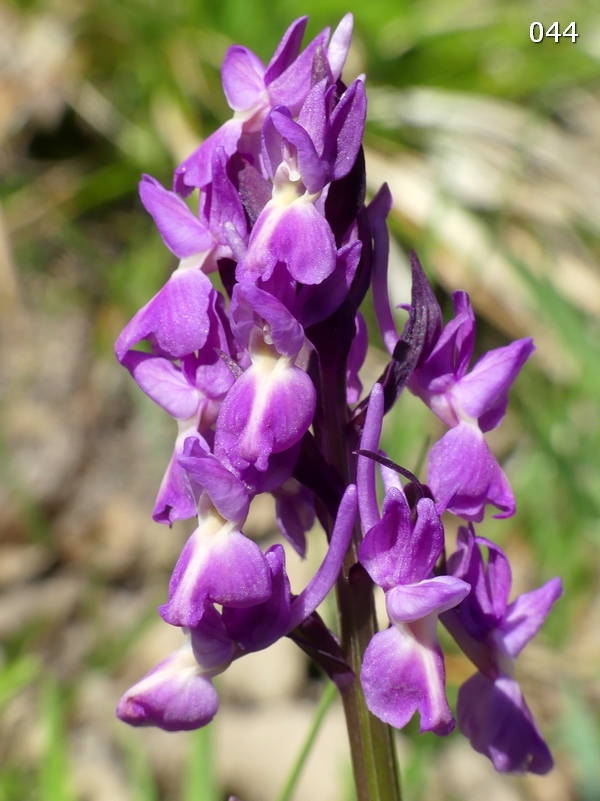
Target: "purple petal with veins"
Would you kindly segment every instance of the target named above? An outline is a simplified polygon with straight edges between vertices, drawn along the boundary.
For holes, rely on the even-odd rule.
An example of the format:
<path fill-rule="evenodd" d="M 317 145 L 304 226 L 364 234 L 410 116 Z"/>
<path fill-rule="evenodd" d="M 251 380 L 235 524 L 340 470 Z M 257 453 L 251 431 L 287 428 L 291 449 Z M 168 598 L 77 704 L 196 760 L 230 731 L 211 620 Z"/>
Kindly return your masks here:
<path fill-rule="evenodd" d="M 292 22 L 284 34 L 278 45 L 274 54 L 270 61 L 266 71 L 265 80 L 267 85 L 281 75 L 297 59 L 308 20 L 308 16 L 302 16 Z"/>
<path fill-rule="evenodd" d="M 217 422 L 215 448 L 224 451 L 234 468 L 241 470 L 253 464 L 261 471 L 268 470 L 269 455 L 286 450 L 299 441 L 312 422 L 316 401 L 316 393 L 310 377 L 297 367 L 291 366 L 283 357 L 278 360 L 266 359 L 246 370 L 233 386 L 223 402 Z"/>
<path fill-rule="evenodd" d="M 390 620 L 395 624 L 406 622 L 416 622 L 433 613 L 437 616 L 460 603 L 468 594 L 471 588 L 469 584 L 452 576 L 436 576 L 414 584 L 398 585 L 386 592 L 386 606 Z"/>
<path fill-rule="evenodd" d="M 279 206 L 272 200 L 262 212 L 251 234 L 248 251 L 245 258 L 237 265 L 236 275 L 237 281 L 252 283 L 260 278 L 264 280 L 270 277 L 278 262 L 283 262 L 294 279 L 305 284 L 318 284 L 331 275 L 336 266 L 337 249 L 331 228 L 312 203 L 303 197 L 286 206 Z"/>
<path fill-rule="evenodd" d="M 175 171 L 173 190 L 184 197 L 190 195 L 194 188 L 201 188 L 209 184 L 212 178 L 212 157 L 217 148 L 222 147 L 227 157 L 231 157 L 236 152 L 242 133 L 244 122 L 240 119 L 234 118 L 227 121 L 204 141 Z"/>
<path fill-rule="evenodd" d="M 209 333 L 208 307 L 211 293 L 215 292 L 209 279 L 198 268 L 178 269 L 171 276 L 163 288 L 137 313 L 118 338 L 115 344 L 115 352 L 120 361 L 133 346 L 152 335 L 161 349 L 173 357 L 184 357 L 201 348 L 205 343 Z"/>
<path fill-rule="evenodd" d="M 505 616 L 498 628 L 498 634 L 504 651 L 512 658 L 516 658 L 523 648 L 538 632 L 549 613 L 552 606 L 562 594 L 562 584 L 560 578 L 553 578 L 541 587 L 527 593 L 522 594 L 507 608 Z"/>
<path fill-rule="evenodd" d="M 239 283 L 234 286 L 230 309 L 231 316 L 234 330 L 241 344 L 246 347 L 250 346 L 252 332 L 256 327 L 263 328 L 264 323 L 268 323 L 268 336 L 279 354 L 294 359 L 300 351 L 304 343 L 304 330 L 301 326 L 279 299 L 251 284 L 243 284 Z"/>
<path fill-rule="evenodd" d="M 245 111 L 251 108 L 264 99 L 265 91 L 265 67 L 261 60 L 247 48 L 239 45 L 232 45 L 226 52 L 221 71 L 224 92 L 230 108 L 236 111 Z"/>
<path fill-rule="evenodd" d="M 184 442 L 183 453 L 178 458 L 179 465 L 186 473 L 191 483 L 192 491 L 198 501 L 202 490 L 206 492 L 220 515 L 227 520 L 234 522 L 242 522 L 247 516 L 250 500 L 247 488 L 243 482 L 223 465 L 213 454 L 207 452 L 197 439 L 190 438 Z"/>
<path fill-rule="evenodd" d="M 236 528 L 215 513 L 200 519 L 200 525 L 188 540 L 175 567 L 170 583 L 168 603 L 158 609 L 165 622 L 178 626 L 195 627 L 201 619 L 205 601 L 239 607 L 249 606 L 266 600 L 270 593 L 270 576 L 265 559 L 258 545 L 247 538 Z"/>
<path fill-rule="evenodd" d="M 365 652 L 361 673 L 361 682 L 369 710 L 383 721 L 397 728 L 403 728 L 418 710 L 421 719 L 420 732 L 431 731 L 441 736 L 452 732 L 455 724 L 446 699 L 445 688 L 445 672 L 442 654 L 438 643 L 422 636 L 420 629 L 414 631 L 404 623 L 400 628 L 394 626 L 373 636 Z"/>
<path fill-rule="evenodd" d="M 298 114 L 311 86 L 310 79 L 314 57 L 318 47 L 325 47 L 329 34 L 329 29 L 324 29 L 285 70 L 271 80 L 271 64 L 268 68 L 266 78 L 271 105 L 275 106 L 280 104 L 288 107 L 294 117 Z"/>
<path fill-rule="evenodd" d="M 173 417 L 178 420 L 187 420 L 196 416 L 203 396 L 196 387 L 190 384 L 180 367 L 162 357 L 154 356 L 150 354 L 132 350 L 127 352 L 122 360 L 122 364 L 127 368 L 136 382 L 146 394 Z"/>
<path fill-rule="evenodd" d="M 202 221 L 192 213 L 184 201 L 176 194 L 167 190 L 155 179 L 145 174 L 139 184 L 139 192 L 143 205 L 153 218 L 165 244 L 178 258 L 182 259 L 207 250 L 215 243 L 206 223 Z"/>
<path fill-rule="evenodd" d="M 357 79 L 346 91 L 333 111 L 326 130 L 323 149 L 323 158 L 328 166 L 328 180 L 339 180 L 347 175 L 354 165 L 362 142 L 366 113 L 367 104 L 363 80 Z"/>
<path fill-rule="evenodd" d="M 183 451 L 184 444 L 188 439 L 193 438 L 208 450 L 205 440 L 199 435 L 194 426 L 192 426 L 180 432 L 176 440 L 174 451 L 160 486 L 152 516 L 155 521 L 170 525 L 177 520 L 185 520 L 195 517 L 197 513 L 196 501 L 191 492 L 182 469 L 177 459 Z"/>
<path fill-rule="evenodd" d="M 281 545 L 275 545 L 266 552 L 265 559 L 269 567 L 271 579 L 271 594 L 264 602 L 243 609 L 223 608 L 223 622 L 229 635 L 245 653 L 264 649 L 283 636 L 288 629 L 290 616 L 290 585 L 285 569 L 285 553 Z"/>
<path fill-rule="evenodd" d="M 175 731 L 196 729 L 210 722 L 218 710 L 218 697 L 210 679 L 202 675 L 194 657 L 189 638 L 180 649 L 165 659 L 142 679 L 125 693 L 121 699 L 117 708 L 117 717 L 133 726 L 157 726 L 167 731 Z"/>
<path fill-rule="evenodd" d="M 481 358 L 467 375 L 460 379 L 452 391 L 453 397 L 468 416 L 478 420 L 481 430 L 485 432 L 498 426 L 503 419 L 508 402 L 508 392 L 525 362 L 535 349 L 531 338 L 516 341 L 507 346 L 490 351 Z"/>
<path fill-rule="evenodd" d="M 496 506 L 501 512 L 494 517 L 502 518 L 511 516 L 515 510 L 514 496 L 508 480 L 489 448 L 480 430 L 475 426 L 468 423 L 461 423 L 448 431 L 434 446 L 429 453 L 428 483 L 438 503 L 439 514 L 447 510 L 468 520 L 477 522 L 483 519 L 486 504 L 490 503 Z"/>

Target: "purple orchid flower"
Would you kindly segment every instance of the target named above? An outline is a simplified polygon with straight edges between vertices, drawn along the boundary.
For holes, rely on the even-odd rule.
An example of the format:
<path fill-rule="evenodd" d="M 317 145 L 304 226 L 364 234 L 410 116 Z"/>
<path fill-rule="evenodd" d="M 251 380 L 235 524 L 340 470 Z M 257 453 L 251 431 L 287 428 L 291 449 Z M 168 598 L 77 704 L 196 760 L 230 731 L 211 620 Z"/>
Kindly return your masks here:
<path fill-rule="evenodd" d="M 325 57 L 319 62 L 321 70 L 325 70 L 329 82 L 334 85 L 340 76 L 349 48 L 353 24 L 352 14 L 347 14 L 334 32 L 328 47 L 329 29 L 323 30 L 300 54 L 300 47 L 308 17 L 301 17 L 293 22 L 284 35 L 267 68 L 261 60 L 247 48 L 236 44 L 228 49 L 222 68 L 223 87 L 229 105 L 235 116 L 206 139 L 200 147 L 176 169 L 174 179 L 174 190 L 184 196 L 189 195 L 194 188 L 207 186 L 212 180 L 212 155 L 218 147 L 223 149 L 228 158 L 238 151 L 254 157 L 260 148 L 260 134 L 264 120 L 271 108 L 277 105 L 286 105 L 295 116 L 299 112 L 314 81 L 315 61 L 320 52 Z"/>
<path fill-rule="evenodd" d="M 479 669 L 459 690 L 457 713 L 460 728 L 475 750 L 487 756 L 499 772 L 530 772 L 544 775 L 554 765 L 549 750 L 538 729 L 515 678 L 515 660 L 526 644 L 540 629 L 552 606 L 562 593 L 560 578 L 552 579 L 538 589 L 519 596 L 512 603 L 508 603 L 511 584 L 511 573 L 507 558 L 498 546 L 486 539 L 476 537 L 471 526 L 459 529 L 457 550 L 448 561 L 448 570 L 472 585 L 472 592 L 457 607 L 442 614 L 441 619 L 461 648 Z M 482 546 L 488 549 L 489 557 L 485 565 L 481 550 Z"/>
<path fill-rule="evenodd" d="M 318 571 L 300 595 L 292 596 L 285 568 L 285 555 L 281 545 L 275 545 L 266 552 L 265 559 L 269 572 L 269 595 L 260 602 L 246 608 L 224 607 L 221 614 L 205 599 L 203 611 L 197 625 L 187 631 L 186 639 L 181 648 L 162 662 L 122 696 L 117 709 L 118 718 L 135 726 L 154 725 L 169 731 L 196 729 L 210 722 L 218 710 L 218 698 L 211 679 L 225 670 L 232 661 L 248 653 L 264 649 L 283 636 L 288 635 L 313 613 L 331 589 L 339 573 L 351 538 L 357 508 L 357 494 L 355 485 L 349 485 L 341 501 L 327 554 Z"/>
<path fill-rule="evenodd" d="M 255 282 L 268 279 L 279 262 L 284 263 L 293 279 L 303 284 L 320 284 L 335 271 L 338 255 L 334 235 L 324 215 L 316 206 L 327 184 L 345 177 L 354 165 L 361 143 L 366 113 L 366 101 L 363 82 L 357 79 L 342 96 L 337 104 L 333 107 L 333 90 L 324 79 L 311 90 L 297 122 L 293 120 L 291 110 L 282 106 L 275 107 L 265 120 L 262 133 L 262 156 L 266 171 L 273 184 L 273 195 L 260 214 L 252 231 L 246 256 L 238 264 L 236 276 L 239 281 Z"/>
<path fill-rule="evenodd" d="M 144 339 L 151 339 L 163 353 L 173 358 L 180 358 L 202 349 L 206 343 L 210 331 L 209 306 L 214 305 L 216 293 L 205 274 L 214 271 L 220 258 L 231 258 L 235 251 L 245 251 L 245 240 L 247 233 L 245 214 L 238 194 L 229 180 L 224 152 L 221 147 L 213 155 L 213 184 L 205 198 L 206 214 L 195 217 L 180 197 L 165 189 L 153 178 L 145 175 L 140 183 L 140 194 L 143 204 L 152 216 L 167 247 L 180 259 L 180 263 L 165 285 L 134 317 L 119 336 L 115 345 L 116 356 L 122 361 L 127 351 Z"/>
<path fill-rule="evenodd" d="M 293 363 L 304 344 L 304 332 L 301 326 L 278 299 L 252 285 L 235 284 L 230 311 L 234 328 L 241 342 L 248 347 L 252 364 L 237 380 L 224 399 L 217 421 L 215 437 L 215 454 L 222 455 L 239 471 L 253 465 L 260 471 L 267 471 L 269 456 L 287 450 L 297 443 L 308 429 L 313 419 L 316 401 L 316 393 L 309 375 Z"/>
<path fill-rule="evenodd" d="M 171 524 L 176 520 L 192 518 L 196 513 L 196 506 L 186 487 L 185 480 L 177 458 L 182 454 L 185 440 L 202 432 L 207 433 L 216 420 L 223 400 L 234 382 L 233 373 L 216 352 L 231 353 L 234 347 L 232 335 L 224 311 L 222 298 L 212 289 L 206 313 L 208 331 L 205 343 L 198 352 L 181 358 L 179 366 L 167 358 L 133 350 L 126 351 L 122 358 L 122 362 L 144 392 L 171 415 L 177 422 L 179 431 L 172 457 L 160 487 L 153 515 L 155 521 Z"/>
<path fill-rule="evenodd" d="M 455 316 L 444 328 L 433 348 L 413 373 L 408 385 L 451 430 L 433 447 L 429 458 L 428 481 L 441 513 L 446 509 L 471 521 L 482 521 L 486 503 L 492 503 L 501 511 L 496 517 L 508 517 L 515 513 L 515 501 L 508 480 L 485 442 L 483 433 L 497 427 L 504 417 L 508 401 L 508 392 L 523 365 L 535 348 L 530 338 L 522 339 L 487 353 L 468 371 L 475 343 L 475 322 L 468 296 L 465 292 L 455 292 L 453 296 Z"/>
<path fill-rule="evenodd" d="M 385 590 L 388 615 L 392 625 L 387 630 L 375 634 L 365 652 L 361 674 L 361 680 L 368 708 L 381 719 L 401 729 L 418 710 L 421 720 L 421 731 L 432 731 L 439 735 L 448 734 L 455 726 L 446 698 L 444 661 L 436 633 L 437 616 L 462 601 L 471 588 L 463 579 L 450 576 L 432 576 L 432 570 L 443 549 L 444 531 L 433 501 L 424 497 L 419 500 L 413 513 L 400 486 L 388 486 L 380 516 L 377 504 L 374 460 L 359 455 L 358 466 L 359 506 L 362 525 L 366 533 L 359 550 L 359 560 L 374 582 Z M 381 433 L 384 402 L 382 387 L 376 383 L 371 393 L 360 450 L 376 451 Z"/>

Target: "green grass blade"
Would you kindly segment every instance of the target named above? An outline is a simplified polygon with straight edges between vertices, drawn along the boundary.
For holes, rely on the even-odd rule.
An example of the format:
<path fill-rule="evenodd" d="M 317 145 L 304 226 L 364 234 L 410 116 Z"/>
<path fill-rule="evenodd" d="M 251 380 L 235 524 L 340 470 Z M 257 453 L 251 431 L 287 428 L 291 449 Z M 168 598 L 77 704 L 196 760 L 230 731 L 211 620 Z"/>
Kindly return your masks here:
<path fill-rule="evenodd" d="M 211 724 L 189 734 L 188 756 L 182 796 L 182 801 L 219 801 L 220 795 L 218 791 L 214 768 L 213 747 L 213 728 Z"/>
<path fill-rule="evenodd" d="M 337 695 L 337 689 L 332 681 L 328 681 L 318 705 L 312 725 L 310 729 L 290 774 L 282 790 L 278 797 L 278 801 L 290 801 L 307 759 L 313 746 L 326 714 L 333 701 Z"/>
<path fill-rule="evenodd" d="M 45 732 L 44 747 L 40 763 L 38 777 L 38 795 L 39 801 L 74 801 L 74 796 L 71 789 L 68 759 L 68 747 L 65 726 L 65 710 L 64 699 L 55 680 L 48 678 L 41 687 L 40 712 Z"/>

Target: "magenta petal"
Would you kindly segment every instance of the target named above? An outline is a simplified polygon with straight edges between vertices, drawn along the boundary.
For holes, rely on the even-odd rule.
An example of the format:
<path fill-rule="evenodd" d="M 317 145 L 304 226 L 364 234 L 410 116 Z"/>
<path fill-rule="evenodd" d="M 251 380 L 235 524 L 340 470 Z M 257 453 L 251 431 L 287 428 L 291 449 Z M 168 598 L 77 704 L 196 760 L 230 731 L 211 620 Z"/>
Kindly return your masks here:
<path fill-rule="evenodd" d="M 298 56 L 309 16 L 303 16 L 293 21 L 285 32 L 277 47 L 275 52 L 269 63 L 265 77 L 265 82 L 268 84 L 283 73 L 294 61 Z"/>
<path fill-rule="evenodd" d="M 411 519 L 411 513 L 406 500 L 401 490 L 392 487 L 385 496 L 381 520 L 367 532 L 359 550 L 359 559 L 375 583 L 387 590 L 399 584 L 411 584 L 427 577 L 441 552 L 444 540 L 444 530 L 434 504 L 430 499 L 421 499 L 417 506 L 417 519 L 414 525 Z"/>
<path fill-rule="evenodd" d="M 265 67 L 261 60 L 247 48 L 239 45 L 234 45 L 228 48 L 221 70 L 224 93 L 230 107 L 235 111 L 244 111 L 248 110 L 265 98 Z"/>
<path fill-rule="evenodd" d="M 387 590 L 400 582 L 403 564 L 402 559 L 403 553 L 412 531 L 410 511 L 402 491 L 393 488 L 387 493 L 384 501 L 382 517 L 375 525 L 368 530 L 360 546 L 358 556 L 361 563 L 375 583 Z"/>
<path fill-rule="evenodd" d="M 187 196 L 196 188 L 201 188 L 209 184 L 212 178 L 212 157 L 218 147 L 223 147 L 227 157 L 232 156 L 237 150 L 243 127 L 243 120 L 234 118 L 226 122 L 210 136 L 175 170 L 173 190 L 183 196 Z"/>
<path fill-rule="evenodd" d="M 420 396 L 419 387 L 429 392 L 438 394 L 446 392 L 454 383 L 465 375 L 472 356 L 475 339 L 475 319 L 467 293 L 460 291 L 452 293 L 455 317 L 445 325 L 431 353 L 415 373 L 410 389 Z"/>
<path fill-rule="evenodd" d="M 197 441 L 189 438 L 185 443 L 183 455 L 179 456 L 178 461 L 192 483 L 192 487 L 196 485 L 205 490 L 220 515 L 227 520 L 234 522 L 240 522 L 246 519 L 250 501 L 247 488 L 241 480 L 224 466 L 214 455 L 205 452 Z"/>
<path fill-rule="evenodd" d="M 178 460 L 183 451 L 184 443 L 192 437 L 208 449 L 204 440 L 192 426 L 179 433 L 175 445 L 174 451 L 161 483 L 153 512 L 153 520 L 170 525 L 177 520 L 185 520 L 195 517 L 197 513 L 197 506 Z"/>
<path fill-rule="evenodd" d="M 337 81 L 341 76 L 350 46 L 353 29 L 353 14 L 347 13 L 342 19 L 333 33 L 327 51 L 327 55 L 334 81 Z"/>
<path fill-rule="evenodd" d="M 560 578 L 553 578 L 541 587 L 530 592 L 521 595 L 509 606 L 497 632 L 498 638 L 501 642 L 503 650 L 512 658 L 516 658 L 525 645 L 536 635 L 549 613 L 552 606 L 562 594 L 562 584 Z"/>
<path fill-rule="evenodd" d="M 210 679 L 202 675 L 194 657 L 189 640 L 177 651 L 168 657 L 125 693 L 117 706 L 117 717 L 133 726 L 157 726 L 167 731 L 179 731 L 196 729 L 209 723 L 217 712 L 218 706 L 218 697 Z"/>
<path fill-rule="evenodd" d="M 278 262 L 283 262 L 293 278 L 304 284 L 318 284 L 330 275 L 336 267 L 337 252 L 332 231 L 328 223 L 309 200 L 302 198 L 283 208 L 270 201 L 261 214 L 251 234 L 248 251 L 244 259 L 237 265 L 236 276 L 238 281 L 252 283 L 261 278 L 265 280 L 269 278 Z"/>
<path fill-rule="evenodd" d="M 226 454 L 234 468 L 242 470 L 253 464 L 261 471 L 267 470 L 269 455 L 286 450 L 300 440 L 312 422 L 316 401 L 315 389 L 309 376 L 283 358 L 276 360 L 267 357 L 245 371 L 233 386 L 223 401 L 217 422 L 215 442 L 215 450 L 221 450 Z"/>
<path fill-rule="evenodd" d="M 196 627 L 190 629 L 190 634 L 193 653 L 196 661 L 204 674 L 214 676 L 222 672 L 230 663 L 234 657 L 236 649 L 235 645 L 224 626 L 222 616 L 211 603 L 206 603 L 201 619 Z"/>
<path fill-rule="evenodd" d="M 275 545 L 266 552 L 265 557 L 269 567 L 271 578 L 271 593 L 265 601 L 243 609 L 227 607 L 223 609 L 223 621 L 228 634 L 244 652 L 253 652 L 266 648 L 285 634 L 289 628 L 291 591 L 285 568 L 285 553 L 281 545 Z"/>
<path fill-rule="evenodd" d="M 467 596 L 470 590 L 470 585 L 459 579 L 449 576 L 438 576 L 413 584 L 396 586 L 386 593 L 386 605 L 390 620 L 394 623 L 417 621 L 433 613 L 438 615 L 457 605 Z"/>
<path fill-rule="evenodd" d="M 115 352 L 121 362 L 127 352 L 140 341 L 153 335 L 161 350 L 176 358 L 184 357 L 201 348 L 206 341 L 209 331 L 209 323 L 208 310 L 210 295 L 214 290 L 208 278 L 198 269 L 177 269 L 156 296 L 140 310 L 122 332 L 115 343 Z"/>
<path fill-rule="evenodd" d="M 202 618 L 205 601 L 227 605 L 243 607 L 264 601 L 270 595 L 270 577 L 266 561 L 258 545 L 216 515 L 212 515 L 205 519 L 188 540 L 177 563 L 170 582 L 168 603 L 160 607 L 159 611 L 165 621 L 176 626 L 195 627 Z"/>
<path fill-rule="evenodd" d="M 504 676 L 492 681 L 478 671 L 458 690 L 457 715 L 461 731 L 468 739 L 475 750 L 487 756 L 498 772 L 508 772 L 545 774 L 552 768 L 553 762 L 549 749 L 538 730 L 524 699 L 518 683 L 513 679 Z"/>
<path fill-rule="evenodd" d="M 369 710 L 383 721 L 399 729 L 404 727 L 416 711 L 421 715 L 420 732 L 431 731 L 442 736 L 451 732 L 454 727 L 454 721 L 446 700 L 445 687 L 445 670 L 441 651 L 437 643 L 420 643 L 407 626 L 393 627 L 374 635 L 365 652 L 361 674 L 361 681 Z"/>
<path fill-rule="evenodd" d="M 121 362 L 129 371 L 142 390 L 153 400 L 177 420 L 188 420 L 197 414 L 202 394 L 188 382 L 181 369 L 167 359 L 136 351 L 128 351 Z"/>
<path fill-rule="evenodd" d="M 304 343 L 304 331 L 302 327 L 279 299 L 251 284 L 238 284 L 233 287 L 232 299 L 230 309 L 234 330 L 241 344 L 248 348 L 251 336 L 256 327 L 263 328 L 263 321 L 268 323 L 268 335 L 278 353 L 286 357 L 294 358 L 298 355 Z"/>
<path fill-rule="evenodd" d="M 284 148 L 293 150 L 302 182 L 309 193 L 314 194 L 322 190 L 326 181 L 325 170 L 311 138 L 305 129 L 286 114 L 281 111 L 274 109 L 265 123 L 262 136 L 270 122 L 283 140 L 282 144 Z M 281 144 L 279 150 L 280 156 L 278 160 L 271 157 L 271 167 L 274 174 L 283 159 L 281 158 Z"/>
<path fill-rule="evenodd" d="M 329 29 L 325 29 L 312 40 L 302 53 L 281 73 L 276 78 L 273 74 L 275 65 L 273 60 L 267 69 L 266 80 L 270 100 L 272 106 L 280 104 L 287 106 L 293 116 L 297 115 L 311 87 L 310 78 L 314 59 L 317 49 L 326 45 L 329 34 Z"/>
<path fill-rule="evenodd" d="M 486 443 L 482 433 L 477 427 L 468 423 L 461 423 L 449 431 L 434 446 L 429 453 L 428 483 L 438 503 L 437 507 L 440 514 L 447 510 L 468 520 L 478 522 L 483 519 L 486 504 L 491 503 L 501 511 L 496 517 L 502 518 L 511 516 L 515 510 L 514 496 L 507 478 Z"/>
<path fill-rule="evenodd" d="M 520 339 L 505 347 L 490 351 L 479 360 L 468 374 L 461 378 L 452 391 L 452 394 L 466 414 L 473 419 L 478 419 L 481 430 L 488 431 L 499 425 L 505 413 L 508 401 L 508 392 L 523 365 L 535 349 L 532 339 Z"/>
<path fill-rule="evenodd" d="M 174 193 L 167 190 L 155 179 L 148 175 L 144 175 L 139 185 L 140 197 L 145 208 L 152 216 L 166 246 L 180 259 L 208 250 L 214 243 L 210 232 L 202 221 L 198 217 L 194 216 L 182 199 Z"/>
<path fill-rule="evenodd" d="M 328 175 L 330 180 L 338 180 L 346 176 L 354 165 L 359 150 L 361 146 L 366 116 L 367 103 L 363 80 L 357 79 L 351 85 L 340 99 L 332 114 L 327 128 L 324 142 L 323 157 L 327 162 L 329 169 Z"/>

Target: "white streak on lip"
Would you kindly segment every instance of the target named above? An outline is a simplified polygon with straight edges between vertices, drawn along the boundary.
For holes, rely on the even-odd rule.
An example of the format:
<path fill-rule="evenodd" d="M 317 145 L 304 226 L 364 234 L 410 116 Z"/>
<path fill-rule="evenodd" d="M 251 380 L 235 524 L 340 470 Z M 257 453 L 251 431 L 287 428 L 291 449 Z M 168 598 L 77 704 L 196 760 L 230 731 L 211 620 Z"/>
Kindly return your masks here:
<path fill-rule="evenodd" d="M 235 528 L 235 523 L 227 521 L 219 515 L 213 506 L 212 508 L 200 516 L 200 525 L 191 536 L 190 540 L 193 541 L 192 555 L 185 569 L 179 584 L 172 598 L 168 604 L 169 608 L 185 609 L 189 608 L 192 596 L 197 586 L 198 578 L 211 554 L 211 546 L 216 536 L 222 532 L 226 534 Z"/>

